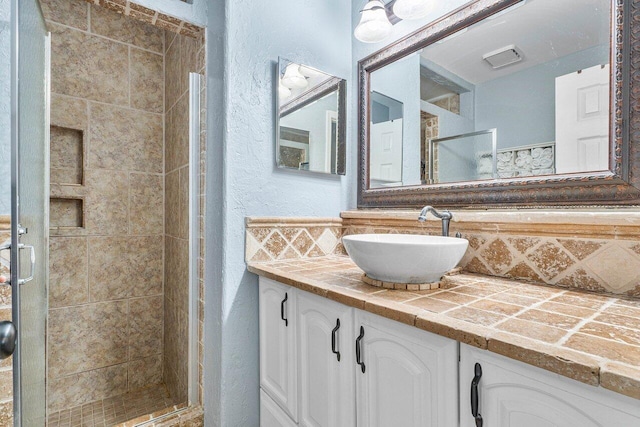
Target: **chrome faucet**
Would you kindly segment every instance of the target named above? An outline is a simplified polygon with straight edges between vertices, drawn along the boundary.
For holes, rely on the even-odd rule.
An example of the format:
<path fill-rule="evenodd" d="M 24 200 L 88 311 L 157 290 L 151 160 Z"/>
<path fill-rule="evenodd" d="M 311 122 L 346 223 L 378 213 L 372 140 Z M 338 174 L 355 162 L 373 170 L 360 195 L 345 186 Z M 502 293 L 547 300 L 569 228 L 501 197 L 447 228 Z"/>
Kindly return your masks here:
<path fill-rule="evenodd" d="M 432 213 L 435 217 L 442 220 L 442 235 L 446 237 L 449 235 L 449 227 L 450 221 L 453 217 L 452 213 L 446 210 L 439 212 L 431 206 L 425 206 L 422 210 L 418 218 L 419 221 L 422 222 L 426 221 L 428 212 Z"/>

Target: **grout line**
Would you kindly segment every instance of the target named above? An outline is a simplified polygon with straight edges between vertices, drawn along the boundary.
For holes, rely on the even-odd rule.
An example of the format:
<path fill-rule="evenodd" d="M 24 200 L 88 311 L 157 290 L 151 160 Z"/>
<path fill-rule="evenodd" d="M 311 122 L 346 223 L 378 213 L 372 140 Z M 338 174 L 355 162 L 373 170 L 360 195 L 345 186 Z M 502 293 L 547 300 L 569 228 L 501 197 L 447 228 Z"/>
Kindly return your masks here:
<path fill-rule="evenodd" d="M 616 300 L 613 298 L 609 298 L 609 300 L 602 306 L 595 313 L 588 317 L 582 318 L 580 322 L 570 329 L 568 331 L 557 343 L 557 345 L 562 346 L 567 342 L 572 335 L 576 333 L 585 325 L 589 322 L 594 320 L 598 316 L 607 308 L 614 304 Z"/>
<path fill-rule="evenodd" d="M 87 35 L 95 37 L 115 43 L 137 49 L 141 50 L 161 56 L 163 53 L 148 49 L 148 48 L 141 47 L 134 44 L 125 42 L 115 39 L 96 33 L 91 32 L 87 30 L 83 30 L 69 25 L 50 20 L 46 21 L 57 26 L 67 29 L 80 32 Z"/>
<path fill-rule="evenodd" d="M 117 104 L 100 101 L 82 97 L 78 97 L 70 95 L 52 92 L 52 95 L 71 99 L 84 101 L 88 104 L 92 103 L 107 106 L 109 106 L 126 110 L 134 111 L 153 115 L 158 116 L 162 116 L 164 113 L 160 113 L 141 109 L 133 108 L 127 105 Z"/>

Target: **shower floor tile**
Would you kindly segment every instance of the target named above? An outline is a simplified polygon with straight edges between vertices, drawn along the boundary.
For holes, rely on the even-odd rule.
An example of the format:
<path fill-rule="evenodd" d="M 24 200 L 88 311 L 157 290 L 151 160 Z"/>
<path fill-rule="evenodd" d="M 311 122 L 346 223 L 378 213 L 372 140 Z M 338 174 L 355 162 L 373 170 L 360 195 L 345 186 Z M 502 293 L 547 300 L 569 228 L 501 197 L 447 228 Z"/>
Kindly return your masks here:
<path fill-rule="evenodd" d="M 48 417 L 47 427 L 110 427 L 123 422 L 170 407 L 177 403 L 171 398 L 165 385 L 161 384 L 113 397 L 52 413 Z"/>

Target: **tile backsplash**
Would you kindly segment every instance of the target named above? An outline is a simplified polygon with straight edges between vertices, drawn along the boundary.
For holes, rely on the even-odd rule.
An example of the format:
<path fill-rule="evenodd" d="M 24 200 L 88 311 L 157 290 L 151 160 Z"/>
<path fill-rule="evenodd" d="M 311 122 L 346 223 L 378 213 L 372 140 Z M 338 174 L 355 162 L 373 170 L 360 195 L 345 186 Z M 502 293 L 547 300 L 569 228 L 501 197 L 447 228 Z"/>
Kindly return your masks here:
<path fill-rule="evenodd" d="M 282 259 L 289 259 L 310 258 L 332 254 L 341 251 L 342 223 L 341 219 L 331 218 L 253 218 L 249 217 L 246 221 L 247 228 L 246 237 L 246 261 L 270 261 Z"/>
<path fill-rule="evenodd" d="M 548 284 L 559 287 L 634 297 L 640 297 L 640 214 L 636 212 L 581 212 L 577 211 L 549 212 L 518 211 L 490 212 L 456 212 L 451 227 L 451 234 L 459 232 L 470 241 L 469 248 L 459 266 L 468 272 Z M 332 253 L 345 254 L 340 239 L 342 235 L 370 233 L 391 233 L 440 234 L 440 222 L 434 219 L 421 224 L 417 220 L 417 212 L 399 211 L 350 211 L 342 213 L 342 219 L 247 218 L 247 261 L 265 261 L 323 256 Z"/>

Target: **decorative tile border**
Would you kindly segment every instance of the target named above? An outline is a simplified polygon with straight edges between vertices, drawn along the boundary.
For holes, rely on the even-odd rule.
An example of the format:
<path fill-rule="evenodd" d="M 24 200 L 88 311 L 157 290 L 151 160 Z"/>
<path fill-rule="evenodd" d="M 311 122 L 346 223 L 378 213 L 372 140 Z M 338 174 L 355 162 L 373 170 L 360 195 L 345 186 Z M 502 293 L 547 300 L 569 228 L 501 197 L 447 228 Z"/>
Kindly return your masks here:
<path fill-rule="evenodd" d="M 580 213 L 573 216 L 557 217 L 555 223 L 549 221 L 552 216 L 546 213 L 537 219 L 535 213 L 529 213 L 527 222 L 525 213 L 512 219 L 497 212 L 492 216 L 454 213 L 454 220 L 451 225 L 451 234 L 461 232 L 463 237 L 469 240 L 469 248 L 460 264 L 465 271 L 487 275 L 543 283 L 560 287 L 635 297 L 640 296 L 640 216 L 636 214 L 602 216 Z M 346 212 L 342 214 L 345 234 L 390 233 L 440 234 L 440 223 L 436 220 L 429 220 L 425 225 L 416 222 L 417 214 L 388 212 Z"/>
<path fill-rule="evenodd" d="M 328 255 L 341 250 L 342 220 L 338 218 L 261 218 L 247 217 L 246 222 L 246 245 L 245 260 L 250 261 L 271 261 L 276 260 L 310 258 Z"/>
<path fill-rule="evenodd" d="M 549 212 L 515 211 L 455 212 L 450 234 L 458 232 L 471 243 L 460 265 L 464 271 L 492 276 L 542 283 L 559 287 L 640 298 L 640 211 L 617 211 L 599 212 Z M 247 218 L 246 249 L 246 262 L 259 262 L 290 259 L 311 258 L 332 254 L 346 254 L 340 241 L 341 235 L 374 233 L 405 233 L 438 235 L 441 231 L 440 220 L 430 219 L 424 223 L 417 222 L 418 211 L 349 211 L 342 213 L 341 218 Z"/>
<path fill-rule="evenodd" d="M 85 0 L 86 2 L 107 8 L 116 12 L 135 19 L 158 27 L 162 29 L 195 38 L 201 37 L 204 30 L 200 27 L 179 19 L 140 5 L 129 0 Z"/>

